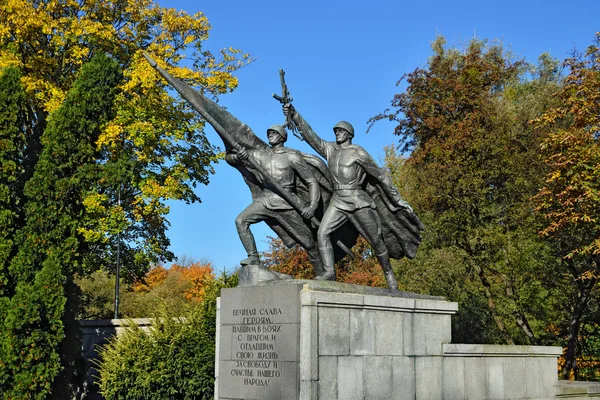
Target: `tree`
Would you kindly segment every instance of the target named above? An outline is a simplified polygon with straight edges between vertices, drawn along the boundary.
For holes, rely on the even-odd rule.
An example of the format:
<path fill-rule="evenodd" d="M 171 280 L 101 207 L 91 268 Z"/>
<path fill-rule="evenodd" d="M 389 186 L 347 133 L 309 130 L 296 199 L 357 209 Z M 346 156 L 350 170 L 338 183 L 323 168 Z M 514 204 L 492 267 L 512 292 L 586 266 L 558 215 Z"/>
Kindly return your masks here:
<path fill-rule="evenodd" d="M 174 263 L 169 269 L 159 265 L 154 266 L 143 276 L 131 284 L 122 281 L 120 288 L 120 312 L 123 317 L 132 318 L 146 318 L 155 316 L 156 310 L 165 309 L 172 315 L 183 316 L 194 303 L 201 302 L 216 278 L 210 262 L 203 262 L 184 259 L 178 263 Z M 82 290 L 82 308 L 80 312 L 80 319 L 112 318 L 115 283 L 106 271 L 98 271 L 88 276 L 79 277 L 76 281 Z"/>
<path fill-rule="evenodd" d="M 207 288 L 215 278 L 215 275 L 212 267 L 210 263 L 203 264 L 199 262 L 195 262 L 185 266 L 186 265 L 173 264 L 171 268 L 171 273 L 179 273 L 182 279 L 190 281 L 191 287 L 183 293 L 187 299 L 195 301 L 201 301 L 205 295 Z"/>
<path fill-rule="evenodd" d="M 573 289 L 573 297 L 568 326 L 566 360 L 562 373 L 564 379 L 570 377 L 573 370 L 582 326 L 589 314 L 589 302 L 595 297 L 598 302 L 597 280 L 600 276 L 600 78 L 600 33 L 596 33 L 595 43 L 583 54 L 576 53 L 564 62 L 569 71 L 564 87 L 558 94 L 559 103 L 535 121 L 540 130 L 550 128 L 551 132 L 544 140 L 542 149 L 548 169 L 545 182 L 536 197 L 537 209 L 545 218 L 545 226 L 541 230 L 541 234 L 554 240 L 558 249 Z M 591 327 L 597 327 L 600 322 L 597 318 Z"/>
<path fill-rule="evenodd" d="M 3 147 L 0 156 L 0 228 L 11 225 L 15 230 L 3 230 L 0 252 L 0 316 L 2 344 L 0 362 L 0 393 L 9 398 L 67 397 L 68 386 L 76 390 L 78 376 L 75 316 L 78 312 L 79 290 L 72 279 L 99 270 L 113 271 L 117 237 L 121 243 L 122 275 L 129 283 L 146 272 L 150 264 L 173 259 L 165 232 L 168 225 L 166 200 L 199 201 L 193 186 L 207 183 L 216 152 L 203 133 L 204 121 L 184 102 L 170 98 L 166 86 L 141 56 L 147 51 L 174 75 L 214 97 L 237 87 L 237 80 L 231 73 L 251 60 L 235 48 L 222 51 L 218 58 L 202 47 L 211 26 L 201 12 L 193 16 L 161 7 L 148 0 L 85 1 L 9 0 L 0 3 L 0 68 L 19 68 L 23 87 L 3 99 L 8 104 L 18 104 L 0 111 L 0 141 L 8 137 L 15 147 Z M 85 68 L 88 62 L 107 53 L 109 57 Z M 107 67 L 90 78 L 91 71 L 101 65 Z M 11 117 L 15 125 L 4 125 Z"/>
<path fill-rule="evenodd" d="M 192 188 L 199 183 L 206 184 L 212 170 L 210 163 L 215 160 L 215 148 L 209 144 L 203 132 L 204 121 L 183 101 L 173 101 L 167 92 L 166 86 L 142 57 L 142 52 L 148 52 L 174 75 L 214 96 L 235 89 L 238 81 L 231 73 L 251 60 L 249 56 L 231 48 L 222 51 L 218 58 L 202 47 L 211 26 L 201 13 L 192 16 L 172 9 L 161 8 L 150 0 L 82 1 L 8 0 L 0 3 L 0 67 L 13 66 L 21 69 L 27 97 L 27 141 L 23 162 L 22 186 L 32 176 L 42 147 L 40 138 L 47 124 L 48 115 L 62 103 L 84 63 L 97 53 L 107 53 L 118 62 L 124 73 L 120 94 L 115 99 L 116 117 L 106 125 L 96 143 L 98 162 L 104 166 L 95 185 L 89 188 L 84 201 L 86 212 L 82 233 L 90 245 L 84 260 L 89 272 L 101 268 L 112 270 L 117 237 L 120 232 L 124 276 L 130 280 L 144 274 L 149 264 L 173 259 L 165 232 L 167 225 L 165 200 L 199 201 Z"/>
<path fill-rule="evenodd" d="M 354 256 L 353 260 L 348 257 L 344 258 L 337 263 L 335 267 L 336 271 L 336 281 L 340 282 L 386 288 L 387 284 L 384 275 L 371 247 L 364 238 L 359 237 L 356 244 L 352 249 Z M 296 279 L 312 279 L 314 275 L 313 268 L 306 252 L 298 244 L 291 248 L 287 248 L 280 239 L 271 237 L 268 251 L 263 253 L 263 257 L 265 265 L 274 271 L 291 275 Z"/>
<path fill-rule="evenodd" d="M 80 307 L 77 320 L 90 319 L 109 319 L 114 318 L 115 277 L 104 270 L 99 270 L 85 276 L 79 276 L 75 277 L 75 282 L 81 291 Z M 120 282 L 119 298 L 123 299 L 128 288 L 126 282 Z"/>
<path fill-rule="evenodd" d="M 57 398 L 67 398 L 82 376 L 78 326 L 74 319 L 77 309 L 78 293 L 73 281 L 73 274 L 82 270 L 87 244 L 81 235 L 81 216 L 84 211 L 83 201 L 88 189 L 95 182 L 96 172 L 101 166 L 97 164 L 95 144 L 104 124 L 114 116 L 113 104 L 122 76 L 118 64 L 106 56 L 96 56 L 82 68 L 81 74 L 61 106 L 53 112 L 41 137 L 42 150 L 33 175 L 24 186 L 24 226 L 14 234 L 16 252 L 8 265 L 8 283 L 5 288 L 7 306 L 0 317 L 1 328 L 1 392 L 5 398 L 46 398 L 51 394 Z"/>
<path fill-rule="evenodd" d="M 539 157 L 539 145 L 546 132 L 532 128 L 527 122 L 552 105 L 552 93 L 557 90 L 560 80 L 557 62 L 545 55 L 540 58 L 539 68 L 534 69 L 523 61 L 512 59 L 500 45 L 474 39 L 463 49 L 447 48 L 442 36 L 432 44 L 433 52 L 427 65 L 404 76 L 408 85 L 406 92 L 397 94 L 392 101 L 393 111 L 387 110 L 372 119 L 371 123 L 384 119 L 396 122 L 395 133 L 400 136 L 400 149 L 411 152 L 406 161 L 388 154 L 388 166 L 394 173 L 396 186 L 425 222 L 424 245 L 415 261 L 419 265 L 427 265 L 426 257 L 451 261 L 461 270 L 450 274 L 465 280 L 473 295 L 461 298 L 478 307 L 485 304 L 487 309 L 477 314 L 489 316 L 494 323 L 494 332 L 480 334 L 494 342 L 538 344 L 549 337 L 545 320 L 551 310 L 548 304 L 554 289 L 556 264 L 551 247 L 535 234 L 540 221 L 534 213 L 530 198 L 540 187 L 545 168 Z M 458 293 L 450 286 L 445 286 L 454 296 Z M 406 263 L 399 263 L 397 267 L 400 271 Z"/>
<path fill-rule="evenodd" d="M 132 285 L 131 290 L 123 296 L 123 314 L 129 317 L 151 317 L 158 308 L 167 308 L 172 315 L 183 315 L 192 303 L 202 302 L 207 289 L 214 281 L 215 275 L 210 262 L 204 264 L 198 261 L 193 261 L 182 265 L 174 262 L 168 270 L 160 265 L 152 268 L 147 274 Z"/>
<path fill-rule="evenodd" d="M 18 185 L 20 177 L 23 171 L 22 166 L 22 161 L 25 148 L 25 133 L 24 128 L 27 119 L 25 111 L 25 93 L 20 82 L 20 72 L 14 68 L 6 68 L 0 77 L 0 130 L 0 296 L 6 295 L 6 291 L 8 283 L 8 275 L 7 264 L 11 257 L 14 250 L 14 234 L 18 227 L 19 218 L 22 211 L 22 206 L 19 202 L 19 193 L 23 190 Z"/>

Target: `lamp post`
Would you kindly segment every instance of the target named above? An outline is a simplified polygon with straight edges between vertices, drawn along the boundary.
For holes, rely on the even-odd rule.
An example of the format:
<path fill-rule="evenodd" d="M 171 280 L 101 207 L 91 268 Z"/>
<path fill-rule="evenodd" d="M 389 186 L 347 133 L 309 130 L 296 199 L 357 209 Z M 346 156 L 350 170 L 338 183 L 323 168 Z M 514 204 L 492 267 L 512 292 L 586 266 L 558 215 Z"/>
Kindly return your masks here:
<path fill-rule="evenodd" d="M 114 319 L 119 319 L 119 302 L 120 270 L 120 244 L 121 234 L 119 229 L 117 236 L 117 247 L 116 270 L 116 277 L 115 290 L 114 313 Z M 121 205 L 121 185 L 119 185 L 118 192 L 118 202 L 119 208 Z"/>

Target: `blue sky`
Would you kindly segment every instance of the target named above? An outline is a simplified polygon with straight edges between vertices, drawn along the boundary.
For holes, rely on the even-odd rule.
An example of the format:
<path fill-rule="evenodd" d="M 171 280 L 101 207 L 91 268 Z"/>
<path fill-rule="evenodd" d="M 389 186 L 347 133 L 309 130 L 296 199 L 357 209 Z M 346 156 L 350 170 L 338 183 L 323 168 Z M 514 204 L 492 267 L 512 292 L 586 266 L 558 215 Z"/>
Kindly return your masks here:
<path fill-rule="evenodd" d="M 211 1 L 157 0 L 161 6 L 179 9 L 189 13 L 204 12 L 213 27 L 205 47 L 213 51 L 230 46 L 251 54 L 256 60 L 237 72 L 239 87 L 235 92 L 222 96 L 219 101 L 264 140 L 268 126 L 284 122 L 280 106 L 270 95 L 280 92 L 278 69 L 283 68 L 296 107 L 322 137 L 333 141 L 332 126 L 341 119 L 351 122 L 356 130 L 355 143 L 364 147 L 377 160 L 382 161 L 385 146 L 399 143 L 393 133 L 394 124 L 381 121 L 366 135 L 367 120 L 388 107 L 393 95 L 403 90 L 395 85 L 402 75 L 424 65 L 431 54 L 430 44 L 439 33 L 445 36 L 449 45 L 459 46 L 474 37 L 499 40 L 517 56 L 534 63 L 542 52 L 549 52 L 553 57 L 564 60 L 574 48 L 583 50 L 592 43 L 595 32 L 600 31 L 600 0 L 553 1 L 394 1 L 281 1 L 215 0 Z M 196 188 L 202 202 L 190 205 L 171 202 L 169 237 L 172 251 L 177 255 L 212 261 L 214 269 L 232 271 L 246 255 L 235 230 L 234 218 L 251 202 L 250 193 L 238 172 L 224 163 L 217 164 L 209 185 Z M 252 227 L 259 250 L 267 250 L 267 235 L 275 235 L 263 222 Z M 307 152 L 313 151 L 290 135 L 287 146 Z M 211 142 L 222 147 L 222 143 L 212 130 L 206 130 Z"/>

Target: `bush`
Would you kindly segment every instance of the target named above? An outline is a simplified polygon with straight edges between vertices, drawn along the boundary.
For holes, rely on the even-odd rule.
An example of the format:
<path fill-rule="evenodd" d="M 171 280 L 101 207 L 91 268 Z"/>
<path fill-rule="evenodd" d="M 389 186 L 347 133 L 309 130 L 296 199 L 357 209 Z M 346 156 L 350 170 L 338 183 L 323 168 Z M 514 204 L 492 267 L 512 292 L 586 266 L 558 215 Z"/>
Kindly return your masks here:
<path fill-rule="evenodd" d="M 237 275 L 228 276 L 224 274 L 207 288 L 203 302 L 192 303 L 187 313 L 183 316 L 172 316 L 165 310 L 155 317 L 155 322 L 149 330 L 145 330 L 133 324 L 117 337 L 113 337 L 99 353 L 100 392 L 107 400 L 118 399 L 142 399 L 146 400 L 183 399 L 212 399 L 214 395 L 214 361 L 215 357 L 216 301 L 221 288 L 237 286 Z"/>

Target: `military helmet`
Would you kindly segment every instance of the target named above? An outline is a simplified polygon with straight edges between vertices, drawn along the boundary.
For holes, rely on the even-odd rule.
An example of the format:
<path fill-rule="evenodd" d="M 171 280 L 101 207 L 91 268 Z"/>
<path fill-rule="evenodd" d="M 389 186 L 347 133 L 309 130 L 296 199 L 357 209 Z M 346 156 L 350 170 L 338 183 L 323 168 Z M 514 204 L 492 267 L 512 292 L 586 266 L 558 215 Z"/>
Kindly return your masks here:
<path fill-rule="evenodd" d="M 333 127 L 334 133 L 336 128 L 341 128 L 349 132 L 352 137 L 354 136 L 354 129 L 352 125 L 348 122 L 344 121 L 340 121 Z"/>
<path fill-rule="evenodd" d="M 287 140 L 288 134 L 286 130 L 283 126 L 278 124 L 275 124 L 273 125 L 267 129 L 267 133 L 268 132 L 272 130 L 275 131 L 281 135 L 285 142 Z"/>

